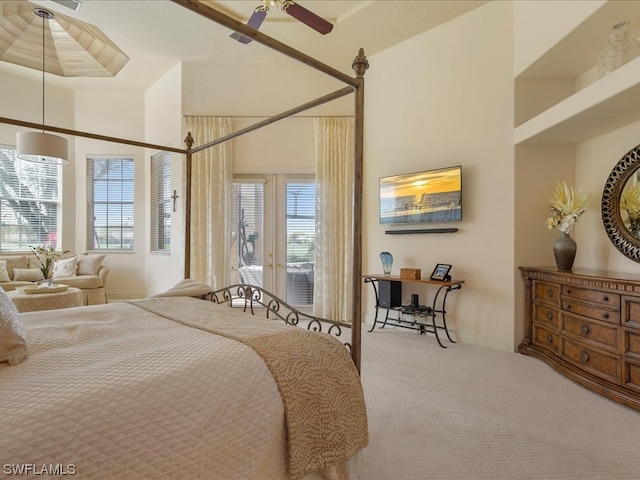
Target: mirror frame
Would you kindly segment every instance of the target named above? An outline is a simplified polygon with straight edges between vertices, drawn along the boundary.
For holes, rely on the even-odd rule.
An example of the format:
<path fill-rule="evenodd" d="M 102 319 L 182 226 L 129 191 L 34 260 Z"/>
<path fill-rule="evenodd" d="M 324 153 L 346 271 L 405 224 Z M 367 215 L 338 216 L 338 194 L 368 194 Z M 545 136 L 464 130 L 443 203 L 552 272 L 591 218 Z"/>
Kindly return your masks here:
<path fill-rule="evenodd" d="M 620 206 L 620 197 L 627 182 L 640 168 L 640 144 L 625 154 L 614 167 L 606 181 L 602 196 L 601 211 L 605 230 L 611 242 L 621 253 L 630 259 L 640 263 L 640 241 L 633 237 L 625 225 L 621 215 Z"/>

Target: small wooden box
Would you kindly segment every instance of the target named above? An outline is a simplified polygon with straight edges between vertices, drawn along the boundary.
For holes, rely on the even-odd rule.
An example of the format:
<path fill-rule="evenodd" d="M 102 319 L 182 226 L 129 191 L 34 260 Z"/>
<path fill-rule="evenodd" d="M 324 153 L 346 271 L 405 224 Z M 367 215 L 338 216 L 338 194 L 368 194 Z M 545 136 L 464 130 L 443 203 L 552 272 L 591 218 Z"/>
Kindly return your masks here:
<path fill-rule="evenodd" d="M 400 275 L 402 279 L 419 280 L 421 279 L 421 269 L 404 268 L 400 268 Z"/>

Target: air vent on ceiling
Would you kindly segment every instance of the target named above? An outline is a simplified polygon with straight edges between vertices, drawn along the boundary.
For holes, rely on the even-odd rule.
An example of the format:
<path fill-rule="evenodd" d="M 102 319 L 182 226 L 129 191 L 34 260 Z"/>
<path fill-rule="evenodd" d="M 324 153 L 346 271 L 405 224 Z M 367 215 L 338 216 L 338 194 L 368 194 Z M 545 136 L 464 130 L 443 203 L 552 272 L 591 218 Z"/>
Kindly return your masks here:
<path fill-rule="evenodd" d="M 51 0 L 51 1 L 60 5 L 66 7 L 75 11 L 78 11 L 82 3 L 80 0 Z"/>

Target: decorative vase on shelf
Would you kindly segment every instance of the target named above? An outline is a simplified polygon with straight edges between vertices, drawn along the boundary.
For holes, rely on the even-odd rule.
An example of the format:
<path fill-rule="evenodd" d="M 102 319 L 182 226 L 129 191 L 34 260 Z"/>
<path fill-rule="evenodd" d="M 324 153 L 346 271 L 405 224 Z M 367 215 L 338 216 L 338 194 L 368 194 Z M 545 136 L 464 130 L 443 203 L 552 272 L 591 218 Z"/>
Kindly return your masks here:
<path fill-rule="evenodd" d="M 637 39 L 630 37 L 629 27 L 629 23 L 625 21 L 617 24 L 612 27 L 612 31 L 608 37 L 608 44 L 601 54 L 598 63 L 598 70 L 600 78 L 604 77 L 635 58 L 640 54 L 640 45 Z"/>
<path fill-rule="evenodd" d="M 559 237 L 554 241 L 553 248 L 557 266 L 559 271 L 571 271 L 577 250 L 577 243 L 570 237 L 568 233 L 561 232 Z"/>
<path fill-rule="evenodd" d="M 393 261 L 393 255 L 388 252 L 381 252 L 380 255 L 381 263 L 382 261 L 383 273 L 386 275 L 390 275 L 391 273 Z"/>

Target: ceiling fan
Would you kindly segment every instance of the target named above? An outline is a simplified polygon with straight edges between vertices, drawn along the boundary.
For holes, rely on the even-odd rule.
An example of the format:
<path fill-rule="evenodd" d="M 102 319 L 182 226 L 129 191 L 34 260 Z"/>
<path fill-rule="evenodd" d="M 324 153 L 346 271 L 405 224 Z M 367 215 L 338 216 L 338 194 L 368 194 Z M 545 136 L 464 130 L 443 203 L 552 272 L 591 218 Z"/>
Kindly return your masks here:
<path fill-rule="evenodd" d="M 246 25 L 254 29 L 258 30 L 269 12 L 271 6 L 277 5 L 286 13 L 320 33 L 324 35 L 332 31 L 333 25 L 329 22 L 291 0 L 262 0 L 263 4 L 257 7 L 249 19 Z M 234 32 L 230 36 L 235 39 L 244 44 L 248 44 L 252 39 L 238 32 Z"/>

